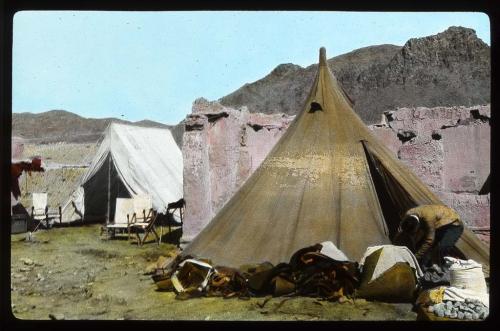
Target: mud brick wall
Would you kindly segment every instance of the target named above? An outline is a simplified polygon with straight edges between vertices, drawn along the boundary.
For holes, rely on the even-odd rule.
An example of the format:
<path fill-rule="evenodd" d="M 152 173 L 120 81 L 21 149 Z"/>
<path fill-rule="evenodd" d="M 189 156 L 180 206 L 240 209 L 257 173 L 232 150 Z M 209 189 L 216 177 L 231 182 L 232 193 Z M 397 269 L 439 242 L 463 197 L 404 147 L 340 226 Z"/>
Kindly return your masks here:
<path fill-rule="evenodd" d="M 370 126 L 376 136 L 403 162 L 423 180 L 444 202 L 457 210 L 467 225 L 474 229 L 481 239 L 489 243 L 490 211 L 490 194 L 478 195 L 490 173 L 490 105 L 471 107 L 402 108 L 385 113 L 380 124 Z M 202 99 L 194 101 L 192 113 L 186 117 L 183 141 L 184 171 L 184 196 L 186 200 L 186 208 L 182 242 L 189 242 L 198 234 L 260 164 L 288 127 L 295 116 L 276 114 L 249 113 L 246 108 L 235 109 Z"/>
<path fill-rule="evenodd" d="M 185 121 L 185 131 L 183 139 L 184 179 L 184 196 L 186 203 L 182 242 L 189 242 L 203 229 L 217 212 L 231 197 L 257 168 L 285 131 L 293 117 L 281 114 L 266 115 L 249 113 L 246 108 L 234 109 L 222 106 L 215 102 L 209 102 L 203 99 L 197 99 L 193 105 L 192 114 L 188 115 Z"/>
<path fill-rule="evenodd" d="M 401 108 L 396 111 L 386 112 L 382 124 L 370 126 L 379 139 L 387 146 L 437 194 L 443 202 L 457 210 L 466 224 L 486 242 L 490 242 L 490 193 L 479 194 L 490 174 L 490 115 L 490 105 L 469 107 Z"/>

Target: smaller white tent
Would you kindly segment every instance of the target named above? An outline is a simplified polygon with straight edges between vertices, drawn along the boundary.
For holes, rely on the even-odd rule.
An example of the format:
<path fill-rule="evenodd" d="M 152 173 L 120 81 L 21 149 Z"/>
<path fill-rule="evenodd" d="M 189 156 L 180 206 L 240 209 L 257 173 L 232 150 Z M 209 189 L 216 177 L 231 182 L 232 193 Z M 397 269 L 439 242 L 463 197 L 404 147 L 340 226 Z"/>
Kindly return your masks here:
<path fill-rule="evenodd" d="M 175 202 L 183 197 L 183 163 L 182 154 L 173 137 L 170 130 L 161 128 L 148 128 L 122 124 L 112 123 L 108 127 L 98 150 L 88 170 L 81 180 L 80 184 L 67 203 L 63 207 L 63 222 L 69 222 L 82 219 L 87 220 L 113 219 L 116 200 L 117 196 L 126 198 L 146 194 L 151 196 L 154 209 L 161 213 L 165 213 L 168 203 Z"/>

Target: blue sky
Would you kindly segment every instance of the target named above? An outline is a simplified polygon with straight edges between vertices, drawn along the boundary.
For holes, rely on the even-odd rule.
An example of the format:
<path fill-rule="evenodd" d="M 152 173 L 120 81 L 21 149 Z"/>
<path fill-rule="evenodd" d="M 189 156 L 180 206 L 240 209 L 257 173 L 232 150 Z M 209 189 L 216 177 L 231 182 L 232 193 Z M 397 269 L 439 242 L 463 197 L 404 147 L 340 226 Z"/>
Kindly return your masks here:
<path fill-rule="evenodd" d="M 403 45 L 408 39 L 440 33 L 450 26 L 472 27 L 483 41 L 490 45 L 490 26 L 488 16 L 482 13 L 402 13 L 338 12 L 234 12 L 161 12 L 23 11 L 14 16 L 13 57 L 13 112 L 28 112 L 37 113 L 55 109 L 62 109 L 90 118 L 116 117 L 134 121 L 146 119 L 175 125 L 191 111 L 192 102 L 199 97 L 215 100 L 232 92 L 243 85 L 261 79 L 280 63 L 294 63 L 305 67 L 317 62 L 319 47 L 326 46 L 328 58 L 362 47 L 381 44 Z"/>

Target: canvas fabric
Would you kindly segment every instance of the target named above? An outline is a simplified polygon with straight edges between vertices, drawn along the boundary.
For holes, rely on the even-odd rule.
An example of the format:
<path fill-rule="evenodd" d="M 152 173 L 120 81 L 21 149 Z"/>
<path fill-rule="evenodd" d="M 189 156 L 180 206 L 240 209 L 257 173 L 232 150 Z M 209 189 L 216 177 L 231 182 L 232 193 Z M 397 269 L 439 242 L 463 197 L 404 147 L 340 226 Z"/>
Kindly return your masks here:
<path fill-rule="evenodd" d="M 127 215 L 129 215 L 130 220 L 134 211 L 133 199 L 123 198 L 117 198 L 116 201 L 116 206 L 114 218 L 114 224 L 126 224 L 128 223 L 127 219 Z"/>
<path fill-rule="evenodd" d="M 63 208 L 63 222 L 69 222 L 81 218 L 88 219 L 105 217 L 108 209 L 108 177 L 110 173 L 111 210 L 114 214 L 116 197 L 131 198 L 141 195 L 149 195 L 154 209 L 161 213 L 166 211 L 168 203 L 176 201 L 183 197 L 183 165 L 182 154 L 173 137 L 170 130 L 161 128 L 148 128 L 122 124 L 112 123 L 107 129 L 103 140 L 88 170 L 82 179 L 78 188 Z"/>
<path fill-rule="evenodd" d="M 397 159 L 389 149 L 379 142 L 353 110 L 339 84 L 327 66 L 326 51 L 322 49 L 317 73 L 309 94 L 301 111 L 259 167 L 196 238 L 186 247 L 183 254 L 192 254 L 209 258 L 219 264 L 234 267 L 244 264 L 268 261 L 274 264 L 284 261 L 296 250 L 318 242 L 331 241 L 352 260 L 360 260 L 368 246 L 391 244 L 391 238 L 397 230 L 401 218 L 407 210 L 421 204 L 443 204 L 418 177 Z M 470 231 L 466 230 L 456 246 L 467 255 L 483 263 L 489 263 L 489 251 Z M 392 217 L 384 216 L 383 209 L 393 211 Z M 379 198 L 383 190 L 388 198 Z"/>
<path fill-rule="evenodd" d="M 34 208 L 36 212 L 44 212 L 47 205 L 47 193 L 32 193 L 33 205 Z"/>
<path fill-rule="evenodd" d="M 373 254 L 375 251 L 381 250 L 379 257 L 370 280 L 367 282 L 370 282 L 379 277 L 398 262 L 406 262 L 414 270 L 416 279 L 423 277 L 423 273 L 415 256 L 407 247 L 390 245 L 381 245 L 377 246 L 368 247 L 363 257 L 359 262 L 360 266 L 364 265 L 366 258 Z"/>
<path fill-rule="evenodd" d="M 133 204 L 134 212 L 136 213 L 136 217 L 141 218 L 143 217 L 143 212 L 145 212 L 147 216 L 148 211 L 152 208 L 152 204 L 151 197 L 147 195 L 138 195 L 133 198 Z"/>
<path fill-rule="evenodd" d="M 322 246 L 320 253 L 332 259 L 339 261 L 349 261 L 349 258 L 340 250 L 330 241 L 320 243 L 321 247 Z"/>

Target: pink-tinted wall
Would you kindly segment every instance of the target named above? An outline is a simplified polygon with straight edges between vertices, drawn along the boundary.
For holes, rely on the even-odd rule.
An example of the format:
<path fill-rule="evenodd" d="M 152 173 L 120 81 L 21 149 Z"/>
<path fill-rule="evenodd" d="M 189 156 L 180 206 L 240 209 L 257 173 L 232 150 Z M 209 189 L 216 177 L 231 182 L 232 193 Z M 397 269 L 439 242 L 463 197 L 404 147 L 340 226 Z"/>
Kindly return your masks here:
<path fill-rule="evenodd" d="M 477 233 L 480 238 L 489 244 L 490 212 L 490 194 L 478 195 L 490 173 L 490 105 L 471 107 L 402 108 L 396 111 L 386 113 L 385 125 L 371 126 L 372 130 L 381 142 L 390 147 L 394 151 L 396 156 L 412 169 L 446 204 L 457 210 L 466 224 Z M 395 152 L 394 137 L 400 137 L 404 141 Z"/>
<path fill-rule="evenodd" d="M 477 230 L 483 240 L 489 242 L 490 206 L 489 195 L 477 195 L 490 172 L 490 106 L 472 107 L 405 108 L 386 113 L 381 124 L 370 126 L 376 136 L 421 178 L 446 203 L 457 210 L 467 224 Z M 182 242 L 189 242 L 198 234 L 260 164 L 288 127 L 294 117 L 281 114 L 268 115 L 248 112 L 245 108 L 239 109 L 227 108 L 215 102 L 198 99 L 193 105 L 193 111 L 186 119 L 186 128 L 183 141 L 184 171 L 184 196 L 186 200 L 186 208 Z"/>
<path fill-rule="evenodd" d="M 202 230 L 220 208 L 225 204 L 244 182 L 257 168 L 284 132 L 293 118 L 285 115 L 250 114 L 246 109 L 235 109 L 224 107 L 217 103 L 198 98 L 193 105 L 192 114 L 186 118 L 183 142 L 184 174 L 184 196 L 186 203 L 182 242 L 189 242 Z"/>

